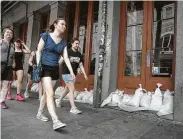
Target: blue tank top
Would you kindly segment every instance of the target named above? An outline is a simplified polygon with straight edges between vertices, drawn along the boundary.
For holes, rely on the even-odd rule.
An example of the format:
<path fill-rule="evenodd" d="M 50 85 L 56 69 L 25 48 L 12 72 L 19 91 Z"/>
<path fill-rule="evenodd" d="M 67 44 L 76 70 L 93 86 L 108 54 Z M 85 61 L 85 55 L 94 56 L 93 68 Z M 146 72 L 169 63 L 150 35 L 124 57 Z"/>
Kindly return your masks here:
<path fill-rule="evenodd" d="M 43 49 L 41 61 L 42 65 L 52 66 L 53 67 L 57 67 L 59 66 L 58 63 L 60 56 L 63 55 L 63 51 L 67 44 L 66 40 L 62 40 L 57 44 L 55 44 L 55 43 L 49 34 L 45 33 L 43 33 L 42 36 L 41 36 L 44 41 L 45 44 Z"/>

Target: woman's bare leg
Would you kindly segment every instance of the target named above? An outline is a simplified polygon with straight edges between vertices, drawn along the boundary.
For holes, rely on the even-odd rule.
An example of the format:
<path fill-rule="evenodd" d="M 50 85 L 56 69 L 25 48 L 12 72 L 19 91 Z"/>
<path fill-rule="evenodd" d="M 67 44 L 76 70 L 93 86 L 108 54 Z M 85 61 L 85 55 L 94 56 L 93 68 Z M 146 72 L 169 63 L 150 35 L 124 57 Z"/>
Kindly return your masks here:
<path fill-rule="evenodd" d="M 7 107 L 5 102 L 8 91 L 9 82 L 11 81 L 1 81 L 1 86 L 0 95 L 0 99 L 1 107 L 2 109 L 6 109 L 9 107 Z"/>

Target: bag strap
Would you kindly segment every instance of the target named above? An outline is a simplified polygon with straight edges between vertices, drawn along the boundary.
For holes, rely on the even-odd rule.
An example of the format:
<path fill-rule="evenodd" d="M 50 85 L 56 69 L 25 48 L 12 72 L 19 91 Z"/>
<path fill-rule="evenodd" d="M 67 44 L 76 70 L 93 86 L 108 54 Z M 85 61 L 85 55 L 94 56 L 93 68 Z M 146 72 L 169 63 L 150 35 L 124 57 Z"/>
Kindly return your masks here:
<path fill-rule="evenodd" d="M 11 42 L 10 42 L 8 50 L 7 60 L 6 63 L 6 67 L 8 64 L 9 57 L 11 46 Z"/>

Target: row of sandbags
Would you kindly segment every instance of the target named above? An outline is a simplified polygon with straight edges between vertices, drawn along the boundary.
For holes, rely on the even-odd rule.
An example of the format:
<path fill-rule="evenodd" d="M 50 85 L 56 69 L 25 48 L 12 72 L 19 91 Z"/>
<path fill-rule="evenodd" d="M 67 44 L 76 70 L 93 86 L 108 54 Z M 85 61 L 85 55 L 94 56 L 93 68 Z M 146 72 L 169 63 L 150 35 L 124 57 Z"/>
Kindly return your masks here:
<path fill-rule="evenodd" d="M 105 106 L 106 105 L 113 106 L 117 106 L 121 108 L 122 109 L 127 109 L 127 108 L 135 110 L 147 110 L 158 111 L 157 115 L 160 116 L 171 114 L 173 113 L 173 98 L 174 92 L 169 92 L 171 91 L 167 90 L 163 93 L 160 89 L 161 85 L 162 86 L 159 82 L 155 91 L 156 92 L 148 92 L 144 89 L 143 89 L 141 84 L 139 84 L 139 88 L 136 90 L 134 95 L 125 94 L 124 91 L 122 91 L 116 90 L 116 91 L 111 93 L 103 102 L 101 105 L 101 107 Z"/>
<path fill-rule="evenodd" d="M 85 91 L 75 91 L 74 94 L 74 98 L 76 102 L 86 103 L 93 104 L 93 90 L 88 91 L 85 87 Z M 61 96 L 64 91 L 64 87 L 61 86 L 59 87 L 55 90 L 55 95 L 60 96 Z M 69 94 L 67 94 L 64 99 L 68 99 L 69 98 Z"/>

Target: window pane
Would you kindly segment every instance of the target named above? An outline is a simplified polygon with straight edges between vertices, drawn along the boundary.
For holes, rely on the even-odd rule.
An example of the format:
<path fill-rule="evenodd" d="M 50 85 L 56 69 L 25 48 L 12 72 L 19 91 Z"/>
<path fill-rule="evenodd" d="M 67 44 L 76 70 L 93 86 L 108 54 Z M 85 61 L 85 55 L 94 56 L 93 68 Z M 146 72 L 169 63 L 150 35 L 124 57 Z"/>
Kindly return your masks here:
<path fill-rule="evenodd" d="M 141 72 L 141 66 L 142 48 L 142 39 L 143 25 L 142 27 L 143 21 L 143 2 L 137 1 L 129 1 L 127 5 L 127 20 L 126 41 L 126 45 L 125 64 L 125 68 L 124 75 L 127 76 L 140 76 Z"/>
<path fill-rule="evenodd" d="M 79 33 L 80 47 L 80 51 L 83 55 L 84 57 L 85 51 L 86 35 L 87 23 L 88 7 L 88 1 L 84 1 L 80 2 L 80 12 L 79 10 L 80 15 L 79 18 L 80 16 L 79 23 L 80 23 L 79 28 Z"/>
<path fill-rule="evenodd" d="M 153 38 L 152 57 L 152 76 L 155 77 L 171 77 L 172 75 L 172 71 L 173 53 L 173 48 L 174 28 L 174 18 L 175 4 L 173 1 L 169 1 L 165 2 L 166 1 L 160 2 L 161 1 L 158 1 L 154 2 L 154 12 L 153 32 Z"/>

